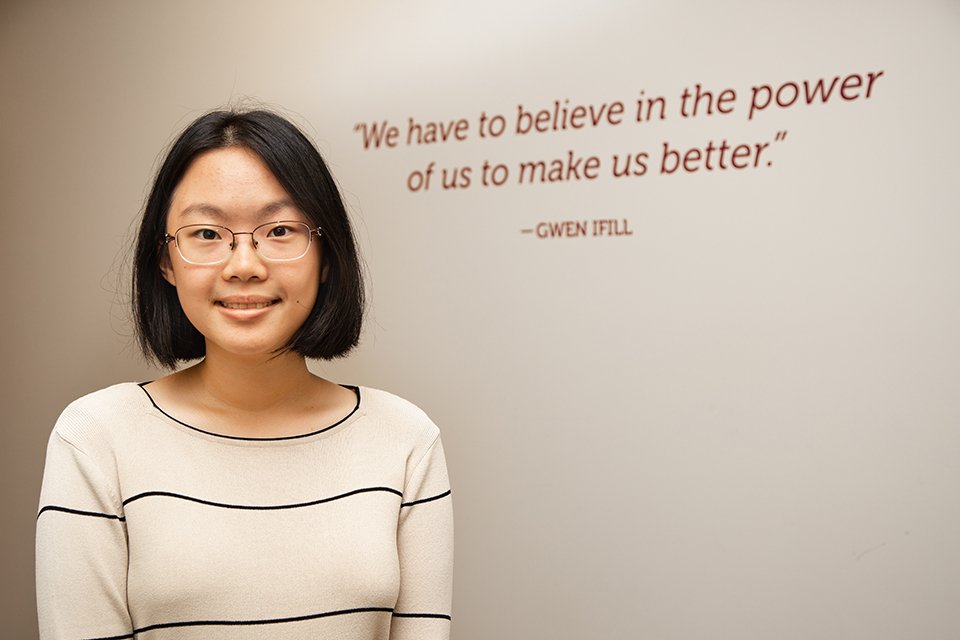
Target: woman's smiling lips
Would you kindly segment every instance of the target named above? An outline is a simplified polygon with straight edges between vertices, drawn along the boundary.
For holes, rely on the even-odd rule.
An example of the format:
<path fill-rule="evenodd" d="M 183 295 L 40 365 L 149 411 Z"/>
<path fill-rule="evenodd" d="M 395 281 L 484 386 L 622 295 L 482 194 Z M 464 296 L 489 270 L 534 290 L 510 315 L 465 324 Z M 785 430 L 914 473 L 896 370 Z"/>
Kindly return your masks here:
<path fill-rule="evenodd" d="M 260 315 L 259 312 L 280 302 L 280 300 L 260 297 L 233 297 L 225 299 L 217 300 L 215 303 L 226 315 L 238 318 L 250 318 L 254 316 Z"/>
<path fill-rule="evenodd" d="M 232 309 L 256 309 L 263 308 L 272 304 L 277 301 L 258 303 L 233 303 L 220 301 L 222 302 L 218 303 L 227 308 Z"/>

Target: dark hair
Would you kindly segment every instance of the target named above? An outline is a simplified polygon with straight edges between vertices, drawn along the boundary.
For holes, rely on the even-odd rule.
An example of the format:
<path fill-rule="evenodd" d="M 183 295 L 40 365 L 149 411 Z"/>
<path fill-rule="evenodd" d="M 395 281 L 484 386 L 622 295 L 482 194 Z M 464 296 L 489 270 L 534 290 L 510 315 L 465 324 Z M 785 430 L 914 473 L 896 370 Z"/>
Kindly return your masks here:
<path fill-rule="evenodd" d="M 145 356 L 169 368 L 178 363 L 205 356 L 205 338 L 188 320 L 181 307 L 175 288 L 163 278 L 160 265 L 168 246 L 164 242 L 167 217 L 174 191 L 194 159 L 203 152 L 230 147 L 245 147 L 261 158 L 296 205 L 312 224 L 322 228 L 323 261 L 327 274 L 308 318 L 280 352 L 293 351 L 309 358 L 332 359 L 346 355 L 359 341 L 364 302 L 363 279 L 353 233 L 340 192 L 317 148 L 297 127 L 283 117 L 265 110 L 241 111 L 213 111 L 197 119 L 184 130 L 170 148 L 157 174 L 144 209 L 136 244 L 133 269 L 133 309 L 138 342 Z"/>

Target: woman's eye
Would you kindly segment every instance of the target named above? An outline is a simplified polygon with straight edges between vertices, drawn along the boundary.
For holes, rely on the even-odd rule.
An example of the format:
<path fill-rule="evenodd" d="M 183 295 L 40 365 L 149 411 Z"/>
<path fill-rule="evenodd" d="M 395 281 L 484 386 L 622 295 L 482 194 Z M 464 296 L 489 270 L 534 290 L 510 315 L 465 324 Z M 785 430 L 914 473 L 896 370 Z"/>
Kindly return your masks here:
<path fill-rule="evenodd" d="M 268 232 L 267 237 L 279 238 L 294 234 L 296 232 L 292 227 L 286 226 L 275 226 Z"/>
<path fill-rule="evenodd" d="M 216 230 L 208 228 L 203 228 L 196 231 L 194 235 L 199 239 L 209 241 L 218 240 L 220 237 Z"/>

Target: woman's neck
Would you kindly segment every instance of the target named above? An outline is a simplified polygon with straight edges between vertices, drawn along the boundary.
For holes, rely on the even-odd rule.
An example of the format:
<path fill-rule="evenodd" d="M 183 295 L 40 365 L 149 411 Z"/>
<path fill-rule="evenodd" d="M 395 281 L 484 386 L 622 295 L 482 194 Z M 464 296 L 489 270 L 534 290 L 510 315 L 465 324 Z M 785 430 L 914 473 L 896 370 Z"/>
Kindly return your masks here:
<path fill-rule="evenodd" d="M 210 349 L 203 362 L 151 383 L 148 388 L 159 406 L 178 419 L 198 428 L 223 435 L 260 438 L 285 437 L 314 432 L 339 421 L 351 413 L 356 405 L 357 397 L 352 391 L 313 375 L 307 368 L 304 358 L 292 352 L 278 356 L 251 358 Z"/>
<path fill-rule="evenodd" d="M 291 352 L 274 356 L 251 358 L 213 351 L 209 351 L 202 363 L 182 372 L 184 376 L 183 382 L 189 386 L 197 401 L 215 411 L 229 411 L 255 414 L 283 407 L 288 411 L 302 405 L 321 380 L 309 372 L 303 357 Z"/>

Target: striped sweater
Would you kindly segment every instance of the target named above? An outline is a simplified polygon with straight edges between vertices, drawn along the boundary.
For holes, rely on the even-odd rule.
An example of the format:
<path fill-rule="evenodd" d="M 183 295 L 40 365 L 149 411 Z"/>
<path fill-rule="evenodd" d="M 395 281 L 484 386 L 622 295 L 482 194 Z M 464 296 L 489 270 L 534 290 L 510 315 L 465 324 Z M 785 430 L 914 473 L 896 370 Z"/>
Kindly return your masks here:
<path fill-rule="evenodd" d="M 358 405 L 346 419 L 307 435 L 272 439 L 243 439 L 207 433 L 165 414 L 139 384 L 125 383 L 83 397 L 64 410 L 49 440 L 37 525 L 37 589 L 41 639 L 231 640 L 312 638 L 364 640 L 429 640 L 449 637 L 452 580 L 453 528 L 449 483 L 438 429 L 418 408 L 386 392 L 357 388 Z"/>

